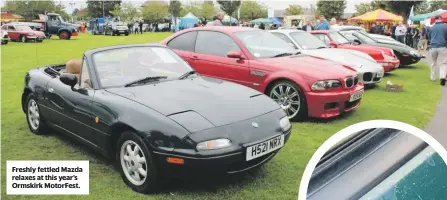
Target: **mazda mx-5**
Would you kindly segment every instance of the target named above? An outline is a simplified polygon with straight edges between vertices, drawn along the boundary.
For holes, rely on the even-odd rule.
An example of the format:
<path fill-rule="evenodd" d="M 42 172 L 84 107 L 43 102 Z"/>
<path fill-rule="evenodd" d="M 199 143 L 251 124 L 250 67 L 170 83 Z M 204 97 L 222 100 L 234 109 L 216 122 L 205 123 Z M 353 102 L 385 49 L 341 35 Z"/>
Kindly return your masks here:
<path fill-rule="evenodd" d="M 258 91 L 230 82 L 200 76 L 173 51 L 166 47 L 158 45 L 124 45 L 95 49 L 86 52 L 81 60 L 71 60 L 64 64 L 40 67 L 27 72 L 21 105 L 32 133 L 41 134 L 53 129 L 66 134 L 88 146 L 103 155 L 114 159 L 125 183 L 136 192 L 151 193 L 160 188 L 160 182 L 170 172 L 198 170 L 202 172 L 218 173 L 238 173 L 262 165 L 275 156 L 289 138 L 291 130 L 291 125 L 286 114 L 277 103 Z"/>

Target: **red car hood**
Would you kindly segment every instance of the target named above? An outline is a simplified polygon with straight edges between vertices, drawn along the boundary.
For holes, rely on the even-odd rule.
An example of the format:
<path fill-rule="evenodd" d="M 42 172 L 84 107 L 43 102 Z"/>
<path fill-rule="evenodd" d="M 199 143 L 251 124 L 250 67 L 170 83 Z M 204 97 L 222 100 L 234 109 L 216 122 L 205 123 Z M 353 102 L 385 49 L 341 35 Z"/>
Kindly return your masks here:
<path fill-rule="evenodd" d="M 354 70 L 344 66 L 336 63 L 332 61 L 322 59 L 310 56 L 301 55 L 299 56 L 295 56 L 274 58 L 264 59 L 259 59 L 259 63 L 260 62 L 267 65 L 276 67 L 292 71 L 316 80 L 333 79 L 344 79 L 345 77 L 358 75 L 356 74 L 358 73 Z"/>
<path fill-rule="evenodd" d="M 389 48 L 377 46 L 367 45 L 351 45 L 349 46 L 353 46 L 357 48 L 369 49 L 373 49 L 377 50 L 382 51 L 387 55 L 389 56 L 393 56 L 394 54 L 393 55 L 393 50 Z"/>

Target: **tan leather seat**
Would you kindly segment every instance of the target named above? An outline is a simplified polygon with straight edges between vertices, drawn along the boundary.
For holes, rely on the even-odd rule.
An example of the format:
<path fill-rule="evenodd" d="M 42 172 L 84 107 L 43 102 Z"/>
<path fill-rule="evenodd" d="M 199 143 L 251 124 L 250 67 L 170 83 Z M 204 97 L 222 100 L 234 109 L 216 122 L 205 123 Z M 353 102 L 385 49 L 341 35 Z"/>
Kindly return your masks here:
<path fill-rule="evenodd" d="M 66 63 L 66 73 L 75 74 L 79 81 L 80 78 L 80 75 L 82 63 L 82 60 L 78 59 L 74 59 L 69 61 Z"/>

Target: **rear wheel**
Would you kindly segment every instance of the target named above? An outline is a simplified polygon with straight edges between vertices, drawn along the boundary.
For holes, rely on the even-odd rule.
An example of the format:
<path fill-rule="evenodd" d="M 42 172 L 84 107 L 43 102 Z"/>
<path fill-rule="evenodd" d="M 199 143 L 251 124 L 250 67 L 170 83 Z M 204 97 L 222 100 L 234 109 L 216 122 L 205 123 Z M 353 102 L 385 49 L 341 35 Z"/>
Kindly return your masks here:
<path fill-rule="evenodd" d="M 4 41 L 2 41 L 1 44 L 8 44 L 8 41 L 6 40 Z"/>
<path fill-rule="evenodd" d="M 20 40 L 24 43 L 28 42 L 28 38 L 24 35 L 22 35 L 21 37 L 20 35 Z"/>
<path fill-rule="evenodd" d="M 66 40 L 70 39 L 70 34 L 66 31 L 62 31 L 59 35 L 59 39 Z"/>
<path fill-rule="evenodd" d="M 37 103 L 35 95 L 32 93 L 30 93 L 27 98 L 26 105 L 26 119 L 27 117 L 28 126 L 31 132 L 38 135 L 44 134 L 43 132 L 46 128 L 46 124 L 44 123 L 42 115 L 41 115 L 39 107 Z"/>
<path fill-rule="evenodd" d="M 117 165 L 124 181 L 131 189 L 137 192 L 144 193 L 152 193 L 158 191 L 158 174 L 157 169 L 153 163 L 152 156 L 146 144 L 138 135 L 133 132 L 128 131 L 123 133 L 118 141 L 116 155 Z"/>
<path fill-rule="evenodd" d="M 307 116 L 307 103 L 306 105 L 304 94 L 298 86 L 294 83 L 290 81 L 285 80 L 274 83 L 267 93 L 267 95 L 279 104 L 280 106 L 286 113 L 291 120 L 301 120 Z"/>

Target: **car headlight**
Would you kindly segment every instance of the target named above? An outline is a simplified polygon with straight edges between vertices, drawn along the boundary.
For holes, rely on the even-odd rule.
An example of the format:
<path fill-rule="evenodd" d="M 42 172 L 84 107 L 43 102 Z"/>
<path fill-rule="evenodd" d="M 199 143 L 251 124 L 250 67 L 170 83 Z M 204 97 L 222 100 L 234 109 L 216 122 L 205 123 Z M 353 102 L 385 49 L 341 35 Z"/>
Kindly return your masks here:
<path fill-rule="evenodd" d="M 221 139 L 210 140 L 208 141 L 198 143 L 196 147 L 198 151 L 199 150 L 212 150 L 219 149 L 223 148 L 228 147 L 231 145 L 231 141 L 228 139 L 221 138 Z"/>
<path fill-rule="evenodd" d="M 312 84 L 311 89 L 314 90 L 325 90 L 331 88 L 337 88 L 341 86 L 341 82 L 338 80 L 323 80 L 321 81 L 317 81 Z"/>
<path fill-rule="evenodd" d="M 286 115 L 286 117 L 284 117 L 281 119 L 279 123 L 282 130 L 285 131 L 289 130 L 291 126 L 291 124 L 289 119 Z"/>

